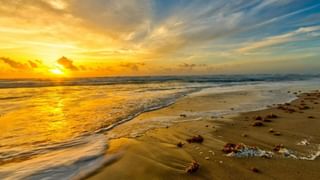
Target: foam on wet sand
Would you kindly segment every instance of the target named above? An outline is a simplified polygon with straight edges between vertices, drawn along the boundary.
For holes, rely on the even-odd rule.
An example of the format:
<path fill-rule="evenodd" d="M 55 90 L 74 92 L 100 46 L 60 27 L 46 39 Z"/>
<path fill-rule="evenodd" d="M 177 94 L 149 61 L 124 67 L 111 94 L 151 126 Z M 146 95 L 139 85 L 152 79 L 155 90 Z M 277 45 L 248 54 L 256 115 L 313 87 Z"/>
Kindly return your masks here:
<path fill-rule="evenodd" d="M 286 105 L 275 105 L 267 109 L 251 112 L 246 112 L 236 116 L 212 117 L 203 115 L 201 121 L 186 121 L 176 124 L 169 124 L 168 127 L 157 128 L 148 131 L 138 138 L 132 139 L 124 138 L 111 140 L 110 147 L 116 147 L 111 150 L 115 152 L 121 149 L 126 148 L 123 158 L 110 166 L 106 167 L 90 178 L 95 179 L 103 179 L 107 176 L 111 179 L 142 179 L 158 177 L 165 177 L 169 179 L 239 179 L 318 179 L 320 175 L 318 169 L 320 162 L 318 158 L 320 154 L 319 149 L 320 140 L 318 130 L 320 126 L 319 117 L 320 92 L 300 94 L 297 99 Z M 213 108 L 220 105 L 218 101 L 213 101 L 216 97 L 206 95 L 204 98 L 200 96 L 185 99 L 169 107 L 144 114 L 136 120 L 141 121 L 165 115 L 175 116 L 180 118 L 193 118 L 195 116 L 178 117 L 187 111 L 197 111 L 203 104 L 203 109 Z M 242 145 L 241 149 L 226 155 L 222 150 L 225 145 L 231 142 Z M 271 118 L 272 122 L 263 122 L 264 126 L 255 128 L 252 124 L 258 116 Z M 200 164 L 198 171 L 190 174 L 184 171 L 194 161 Z M 248 100 L 249 96 L 235 98 L 229 93 L 228 104 Z M 204 138 L 202 143 L 188 143 L 186 140 L 199 135 Z M 190 102 L 198 102 L 204 99 L 208 100 L 202 104 Z M 183 147 L 176 147 L 179 142 L 183 143 Z M 300 108 L 302 103 L 310 108 Z M 117 144 L 125 139 L 126 143 Z M 296 111 L 287 111 L 288 108 Z M 309 115 L 315 117 L 310 119 Z M 286 108 L 279 108 L 285 106 Z"/>

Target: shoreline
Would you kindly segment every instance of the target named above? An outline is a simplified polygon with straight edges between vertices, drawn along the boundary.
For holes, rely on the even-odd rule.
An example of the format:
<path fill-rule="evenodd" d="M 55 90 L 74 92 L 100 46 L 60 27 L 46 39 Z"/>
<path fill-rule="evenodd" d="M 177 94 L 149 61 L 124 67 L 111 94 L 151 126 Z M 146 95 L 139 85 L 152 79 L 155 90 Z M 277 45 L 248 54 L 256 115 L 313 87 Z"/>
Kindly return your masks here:
<path fill-rule="evenodd" d="M 298 112 L 289 112 L 278 107 L 287 106 L 287 105 L 276 106 L 261 110 L 250 112 L 246 112 L 234 117 L 209 118 L 204 118 L 198 121 L 191 121 L 183 122 L 161 128 L 156 128 L 148 131 L 142 136 L 135 138 L 126 138 L 114 139 L 110 141 L 107 154 L 113 154 L 121 151 L 124 155 L 112 164 L 104 167 L 86 179 L 102 179 L 107 177 L 111 179 L 120 179 L 129 178 L 134 179 L 153 178 L 160 179 L 165 176 L 169 178 L 200 179 L 220 179 L 224 178 L 231 179 L 254 179 L 258 178 L 263 179 L 274 179 L 289 178 L 293 179 L 302 178 L 316 179 L 320 177 L 320 173 L 316 173 L 320 163 L 318 158 L 313 161 L 301 160 L 285 157 L 280 153 L 272 151 L 278 144 L 283 144 L 283 148 L 291 152 L 296 156 L 301 156 L 306 157 L 316 151 L 316 146 L 320 144 L 320 138 L 317 134 L 317 130 L 320 125 L 316 120 L 320 115 L 317 111 L 320 109 L 319 102 L 319 92 L 312 94 L 303 94 L 288 104 L 288 109 L 300 105 L 301 101 L 309 103 L 315 103 L 308 105 L 312 108 L 302 110 Z M 265 150 L 274 154 L 270 159 L 266 159 L 259 157 L 246 157 L 242 158 L 234 157 L 228 157 L 221 151 L 227 142 L 236 144 L 243 143 L 249 147 L 256 147 Z M 147 119 L 151 117 L 158 117 L 166 113 L 179 112 L 179 108 L 191 108 L 195 109 L 200 108 L 195 103 L 186 105 L 177 104 L 162 109 L 146 113 L 139 116 L 140 119 Z M 277 118 L 269 120 L 273 122 L 263 122 L 264 126 L 260 127 L 253 127 L 254 117 L 259 116 L 265 116 L 271 113 L 277 114 Z M 200 164 L 200 168 L 197 172 L 190 174 L 184 172 L 193 160 Z M 204 139 L 204 142 L 200 144 L 194 143 L 187 143 L 186 139 L 200 134 Z M 296 145 L 301 141 L 306 140 L 307 145 Z M 312 127 L 306 126 L 304 127 L 300 125 L 306 123 L 306 121 L 309 126 L 312 120 Z M 271 128 L 280 135 L 277 135 L 269 132 Z M 177 146 L 178 143 L 182 143 L 182 148 Z M 313 100 L 308 100 L 312 97 L 317 99 Z M 290 119 L 295 119 L 295 122 L 291 122 Z M 260 172 L 252 172 L 256 170 Z"/>

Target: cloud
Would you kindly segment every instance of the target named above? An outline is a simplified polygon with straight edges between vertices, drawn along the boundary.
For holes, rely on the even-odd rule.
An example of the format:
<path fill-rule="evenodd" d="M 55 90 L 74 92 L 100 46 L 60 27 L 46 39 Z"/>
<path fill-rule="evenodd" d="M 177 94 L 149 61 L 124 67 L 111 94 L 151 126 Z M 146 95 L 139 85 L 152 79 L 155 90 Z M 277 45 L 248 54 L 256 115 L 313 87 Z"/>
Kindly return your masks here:
<path fill-rule="evenodd" d="M 119 65 L 122 67 L 127 68 L 128 68 L 134 71 L 139 71 L 140 67 L 147 65 L 144 63 L 124 63 Z"/>
<path fill-rule="evenodd" d="M 63 56 L 62 58 L 61 56 L 61 58 L 57 60 L 57 63 L 61 65 L 65 68 L 73 71 L 78 71 L 79 69 L 78 67 L 73 64 L 73 61 Z"/>
<path fill-rule="evenodd" d="M 253 51 L 264 48 L 277 45 L 294 41 L 303 40 L 304 40 L 309 37 L 306 37 L 302 38 L 299 36 L 304 35 L 310 33 L 312 34 L 310 35 L 314 34 L 314 32 L 320 31 L 320 26 L 312 26 L 308 27 L 302 27 L 294 31 L 286 33 L 281 35 L 271 36 L 255 42 L 250 43 L 241 48 L 237 49 L 237 51 L 243 53 L 251 51 Z"/>
<path fill-rule="evenodd" d="M 207 64 L 193 64 L 184 63 L 177 65 L 181 68 L 188 69 L 189 70 L 193 70 L 195 68 L 200 68 L 207 67 Z"/>
<path fill-rule="evenodd" d="M 36 61 L 34 61 L 28 60 L 28 62 L 30 66 L 30 67 L 34 68 L 38 68 L 38 65 Z"/>
<path fill-rule="evenodd" d="M 12 68 L 20 70 L 27 70 L 31 68 L 26 64 L 18 62 L 9 58 L 4 57 L 0 57 L 0 61 L 1 60 Z"/>
<path fill-rule="evenodd" d="M 39 60 L 28 60 L 27 63 L 22 63 L 17 61 L 10 58 L 4 57 L 0 57 L 0 60 L 11 67 L 11 68 L 21 70 L 32 70 L 40 67 L 41 65 L 42 67 L 42 62 Z"/>
<path fill-rule="evenodd" d="M 118 0 L 114 1 L 110 0 L 71 0 L 68 5 L 69 9 L 68 10 L 72 15 L 86 24 L 99 28 L 104 31 L 105 34 L 107 34 L 113 38 L 125 40 L 126 39 L 133 39 L 135 35 L 139 34 L 138 32 L 147 30 L 152 17 L 151 13 L 152 7 L 151 1 L 147 0 Z"/>

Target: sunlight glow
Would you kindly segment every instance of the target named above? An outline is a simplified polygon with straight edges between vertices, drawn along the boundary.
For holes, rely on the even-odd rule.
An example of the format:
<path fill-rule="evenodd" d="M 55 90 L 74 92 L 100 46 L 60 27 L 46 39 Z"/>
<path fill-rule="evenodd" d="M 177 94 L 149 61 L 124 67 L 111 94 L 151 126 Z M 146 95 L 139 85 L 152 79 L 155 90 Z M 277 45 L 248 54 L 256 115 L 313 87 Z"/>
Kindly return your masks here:
<path fill-rule="evenodd" d="M 61 69 L 55 68 L 56 69 L 51 69 L 50 72 L 55 75 L 64 75 L 65 74 Z"/>

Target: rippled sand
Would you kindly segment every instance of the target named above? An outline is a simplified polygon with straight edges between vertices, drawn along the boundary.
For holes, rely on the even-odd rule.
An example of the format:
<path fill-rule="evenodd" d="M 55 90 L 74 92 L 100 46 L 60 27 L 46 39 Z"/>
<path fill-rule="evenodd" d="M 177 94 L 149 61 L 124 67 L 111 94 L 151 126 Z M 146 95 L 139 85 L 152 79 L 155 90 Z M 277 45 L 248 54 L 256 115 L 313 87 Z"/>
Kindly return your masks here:
<path fill-rule="evenodd" d="M 108 154 L 122 151 L 122 158 L 100 170 L 97 174 L 93 175 L 88 179 L 195 179 L 319 179 L 320 175 L 319 169 L 320 163 L 317 153 L 319 149 L 320 139 L 319 135 L 320 119 L 320 93 L 314 93 L 309 95 L 305 94 L 289 104 L 287 108 L 297 109 L 291 113 L 276 106 L 265 110 L 243 113 L 239 116 L 217 117 L 210 117 L 202 116 L 196 121 L 188 121 L 149 131 L 137 138 L 123 138 L 111 140 Z M 166 115 L 177 116 L 187 120 L 195 117 L 180 117 L 181 113 L 198 111 L 204 109 L 231 105 L 240 102 L 247 101 L 250 96 L 246 95 L 240 96 L 224 95 L 231 97 L 225 102 L 220 102 L 218 95 L 189 97 L 167 108 L 144 114 L 131 122 L 146 121 L 151 118 L 160 117 Z M 226 143 L 243 143 L 249 146 L 253 146 L 274 153 L 270 159 L 258 157 L 246 157 L 240 158 L 227 156 L 221 151 Z M 264 117 L 272 113 L 278 116 L 270 122 L 263 122 L 264 126 L 255 128 L 252 124 L 257 116 Z M 194 159 L 200 164 L 199 170 L 193 174 L 189 174 L 184 171 Z M 298 159 L 273 151 L 274 147 L 281 144 Z M 186 139 L 196 135 L 204 136 L 204 142 L 200 144 L 195 143 L 187 144 Z M 306 104 L 310 109 L 299 110 L 301 104 Z M 271 128 L 276 132 L 280 132 L 279 136 L 269 132 Z M 176 146 L 180 141 L 184 144 L 182 148 Z M 304 161 L 302 156 L 310 159 Z M 315 159 L 311 160 L 312 155 Z"/>

